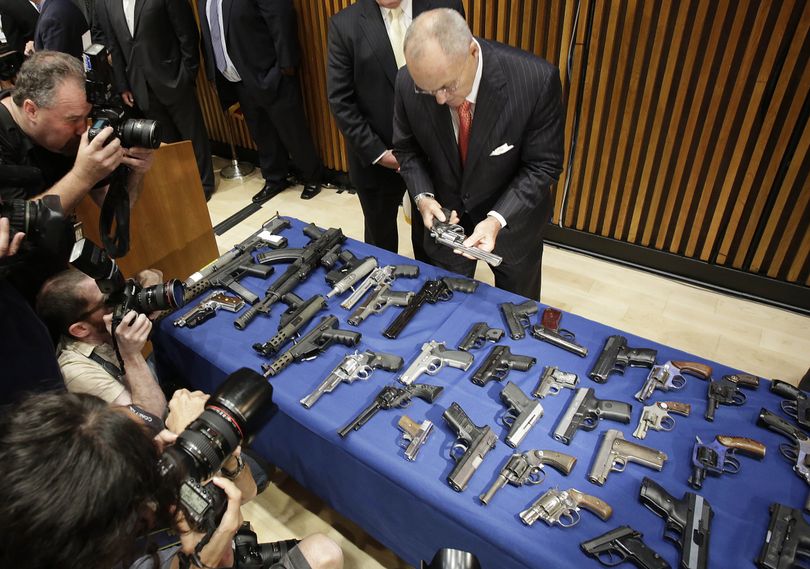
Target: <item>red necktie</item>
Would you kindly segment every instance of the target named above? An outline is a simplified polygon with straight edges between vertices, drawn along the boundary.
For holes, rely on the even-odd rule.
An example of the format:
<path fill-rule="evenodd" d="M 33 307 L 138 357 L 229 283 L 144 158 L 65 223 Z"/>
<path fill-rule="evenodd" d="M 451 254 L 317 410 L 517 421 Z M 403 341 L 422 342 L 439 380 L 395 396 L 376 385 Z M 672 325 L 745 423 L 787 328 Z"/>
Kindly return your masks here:
<path fill-rule="evenodd" d="M 465 165 L 469 143 L 472 118 L 472 103 L 465 99 L 462 104 L 458 107 L 459 122 L 458 137 L 458 142 L 461 161 L 463 166 Z"/>

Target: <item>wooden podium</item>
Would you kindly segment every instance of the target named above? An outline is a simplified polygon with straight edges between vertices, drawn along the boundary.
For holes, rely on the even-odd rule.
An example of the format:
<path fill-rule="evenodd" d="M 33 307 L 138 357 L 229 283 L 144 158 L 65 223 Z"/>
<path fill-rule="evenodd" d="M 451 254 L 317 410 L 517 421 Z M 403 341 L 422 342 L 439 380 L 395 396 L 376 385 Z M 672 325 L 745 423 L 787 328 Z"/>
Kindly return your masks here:
<path fill-rule="evenodd" d="M 190 141 L 183 142 L 162 145 L 155 153 L 153 166 L 145 176 L 140 197 L 132 209 L 130 225 L 130 250 L 125 256 L 116 260 L 125 277 L 132 277 L 141 270 L 151 268 L 162 270 L 164 279 L 177 278 L 182 280 L 219 256 L 211 222 Z M 76 210 L 77 217 L 82 222 L 85 235 L 101 247 L 98 225 L 100 209 L 89 197 L 85 197 Z"/>

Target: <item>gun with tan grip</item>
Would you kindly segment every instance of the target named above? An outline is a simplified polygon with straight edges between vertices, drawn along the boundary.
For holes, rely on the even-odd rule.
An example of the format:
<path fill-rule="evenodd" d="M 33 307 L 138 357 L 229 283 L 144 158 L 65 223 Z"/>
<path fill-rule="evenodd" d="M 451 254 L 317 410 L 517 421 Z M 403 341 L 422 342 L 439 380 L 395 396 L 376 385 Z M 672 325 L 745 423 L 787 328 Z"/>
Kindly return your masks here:
<path fill-rule="evenodd" d="M 344 276 L 334 284 L 332 289 L 327 293 L 326 298 L 331 298 L 334 296 L 342 294 L 346 291 L 353 287 L 355 283 L 367 276 L 371 271 L 377 267 L 378 263 L 376 258 L 370 256 L 365 258 L 361 261 Z"/>
<path fill-rule="evenodd" d="M 521 339 L 525 337 L 525 329 L 531 326 L 530 316 L 538 312 L 538 307 L 536 303 L 530 299 L 520 304 L 516 304 L 509 302 L 498 304 L 512 339 L 517 340 Z"/>
<path fill-rule="evenodd" d="M 487 341 L 495 343 L 499 342 L 502 338 L 504 334 L 504 330 L 497 328 L 492 328 L 485 322 L 477 322 L 472 325 L 470 329 L 465 335 L 458 345 L 458 349 L 464 351 L 470 351 L 474 349 L 479 349 L 483 347 Z"/>
<path fill-rule="evenodd" d="M 406 415 L 403 415 L 398 422 L 398 428 L 402 431 L 403 447 L 405 450 L 404 455 L 407 460 L 414 461 L 420 449 L 426 442 L 433 428 L 433 424 L 430 420 L 426 419 L 420 424 L 415 422 Z"/>
<path fill-rule="evenodd" d="M 232 312 L 237 312 L 245 305 L 245 301 L 241 297 L 229 295 L 223 292 L 213 292 L 207 296 L 191 310 L 185 313 L 179 318 L 173 321 L 173 325 L 177 327 L 185 327 L 192 328 L 197 326 L 212 318 L 216 315 L 217 310 L 222 309 Z"/>
<path fill-rule="evenodd" d="M 463 227 L 457 224 L 449 223 L 451 211 L 444 208 L 442 208 L 447 221 L 443 222 L 434 217 L 432 226 L 429 231 L 430 236 L 436 243 L 461 252 L 474 258 L 485 262 L 494 267 L 500 266 L 503 258 L 493 253 L 485 251 L 476 247 L 465 246 L 463 243 L 467 238 Z"/>
<path fill-rule="evenodd" d="M 364 381 L 368 379 L 374 370 L 380 368 L 389 371 L 397 371 L 403 364 L 402 358 L 396 355 L 367 350 L 362 353 L 347 354 L 343 359 L 314 391 L 299 401 L 307 409 L 312 407 L 324 393 L 330 393 L 342 383 L 352 383 L 358 379 Z"/>
<path fill-rule="evenodd" d="M 402 331 L 418 312 L 425 303 L 432 304 L 449 301 L 453 296 L 453 291 L 468 294 L 474 293 L 478 285 L 476 281 L 468 279 L 451 277 L 443 277 L 436 280 L 427 280 L 420 290 L 413 296 L 408 304 L 383 332 L 383 336 L 390 339 L 396 339 Z"/>
<path fill-rule="evenodd" d="M 448 484 L 457 492 L 464 492 L 470 480 L 488 453 L 496 447 L 497 437 L 488 424 L 481 427 L 474 424 L 457 402 L 453 402 L 449 408 L 441 416 L 456 435 L 456 441 L 451 449 L 450 456 L 456 463 L 447 480 Z"/>
<path fill-rule="evenodd" d="M 586 357 L 588 353 L 588 349 L 580 344 L 576 343 L 576 337 L 574 333 L 568 330 L 559 328 L 562 315 L 561 311 L 557 309 L 548 307 L 544 310 L 539 324 L 532 326 L 530 330 L 532 335 L 535 339 L 549 343 L 559 348 L 563 349 L 581 357 Z"/>
<path fill-rule="evenodd" d="M 656 552 L 648 547 L 643 540 L 643 534 L 625 525 L 616 528 L 592 539 L 581 543 L 580 547 L 585 554 L 596 559 L 601 564 L 607 567 L 612 567 L 626 561 L 641 569 L 671 569 L 670 565 Z"/>
<path fill-rule="evenodd" d="M 502 468 L 497 478 L 486 492 L 478 498 L 486 506 L 498 490 L 502 488 L 508 483 L 516 487 L 526 484 L 531 485 L 541 484 L 545 477 L 544 465 L 548 464 L 566 476 L 571 472 L 577 461 L 576 457 L 550 450 L 532 450 L 522 453 L 514 453 Z"/>
<path fill-rule="evenodd" d="M 572 488 L 566 491 L 560 491 L 557 487 L 548 490 L 542 495 L 528 508 L 520 512 L 519 516 L 524 525 L 531 526 L 538 518 L 550 526 L 557 524 L 565 528 L 572 527 L 580 521 L 579 507 L 593 513 L 603 521 L 609 520 L 613 511 L 611 506 L 597 497 L 589 495 Z"/>
<path fill-rule="evenodd" d="M 750 374 L 741 373 L 723 376 L 722 380 L 716 381 L 710 381 L 707 394 L 707 408 L 704 416 L 707 421 L 714 421 L 715 413 L 719 405 L 736 406 L 740 406 L 744 404 L 747 399 L 746 394 L 740 390 L 740 386 L 754 390 L 758 389 L 760 379 Z"/>
<path fill-rule="evenodd" d="M 619 335 L 611 335 L 607 339 L 602 351 L 588 375 L 592 379 L 598 383 L 605 383 L 612 372 L 623 374 L 627 366 L 653 368 L 657 355 L 657 350 L 642 348 L 632 348 L 628 347 L 626 338 Z"/>
<path fill-rule="evenodd" d="M 779 445 L 779 453 L 793 465 L 794 472 L 808 484 L 810 484 L 810 436 L 800 428 L 764 408 L 761 408 L 756 424 L 761 427 L 771 430 L 788 438 L 792 442 Z M 810 511 L 810 496 L 804 506 L 806 511 Z"/>
<path fill-rule="evenodd" d="M 389 283 L 378 286 L 355 311 L 351 315 L 347 320 L 350 325 L 357 326 L 372 314 L 380 314 L 391 306 L 397 306 L 402 307 L 407 305 L 411 300 L 414 294 L 412 291 L 392 291 Z"/>
<path fill-rule="evenodd" d="M 404 372 L 399 376 L 398 381 L 406 385 L 413 383 L 421 374 L 436 375 L 445 365 L 466 371 L 473 362 L 473 356 L 467 352 L 446 349 L 444 343 L 432 340 L 423 344 L 419 355 L 415 358 Z"/>
<path fill-rule="evenodd" d="M 790 384 L 780 380 L 775 379 L 770 382 L 769 390 L 773 393 L 785 399 L 781 403 L 781 407 L 784 412 L 794 418 L 799 425 L 806 429 L 810 429 L 810 399 L 806 392 Z"/>
<path fill-rule="evenodd" d="M 537 385 L 532 393 L 532 397 L 543 398 L 548 395 L 556 395 L 560 392 L 562 388 L 575 389 L 579 381 L 577 375 L 573 373 L 563 371 L 555 366 L 548 366 L 544 368 Z"/>
<path fill-rule="evenodd" d="M 633 462 L 660 471 L 668 457 L 662 451 L 625 440 L 623 433 L 615 429 L 609 429 L 603 433 L 602 441 L 595 455 L 592 467 L 588 475 L 588 481 L 598 485 L 604 485 L 608 476 L 611 471 L 623 472 L 628 462 Z"/>
<path fill-rule="evenodd" d="M 524 394 L 518 386 L 512 382 L 508 382 L 501 391 L 500 398 L 507 410 L 501 421 L 509 430 L 505 438 L 506 444 L 513 448 L 518 447 L 529 431 L 543 415 L 544 411 L 540 403 Z"/>
<path fill-rule="evenodd" d="M 442 391 L 444 387 L 425 384 L 414 384 L 403 387 L 389 385 L 384 387 L 375 397 L 371 404 L 362 411 L 351 421 L 337 433 L 344 439 L 350 432 L 358 430 L 368 422 L 378 411 L 396 408 L 404 408 L 410 405 L 414 396 L 432 404 Z"/>
<path fill-rule="evenodd" d="M 392 284 L 397 277 L 414 278 L 419 276 L 419 267 L 415 265 L 386 265 L 386 266 L 374 268 L 359 286 L 355 288 L 353 293 L 346 298 L 340 305 L 343 308 L 349 310 L 370 290 L 386 284 Z"/>
<path fill-rule="evenodd" d="M 669 413 L 672 413 L 684 416 L 689 416 L 691 409 L 691 404 L 671 401 L 669 402 L 658 402 L 644 407 L 637 427 L 633 434 L 634 438 L 645 439 L 647 432 L 650 428 L 657 431 L 670 431 L 674 428 L 675 422 Z"/>
<path fill-rule="evenodd" d="M 537 362 L 534 357 L 523 355 L 513 354 L 509 346 L 505 345 L 495 345 L 471 377 L 471 382 L 479 386 L 485 386 L 492 380 L 502 381 L 509 373 L 513 369 L 520 371 L 527 371 Z"/>
<path fill-rule="evenodd" d="M 682 374 L 689 374 L 704 380 L 711 380 L 712 368 L 707 365 L 695 362 L 675 361 L 668 361 L 662 365 L 656 365 L 652 367 L 641 389 L 633 396 L 639 401 L 643 402 L 649 399 L 656 390 L 666 391 L 682 389 L 685 385 L 686 381 Z"/>
<path fill-rule="evenodd" d="M 554 439 L 569 446 L 579 428 L 586 431 L 594 430 L 598 425 L 601 419 L 611 420 L 627 424 L 631 421 L 632 409 L 631 405 L 622 401 L 608 400 L 600 400 L 595 397 L 593 388 L 578 388 L 574 394 L 566 410 L 561 417 L 552 435 Z"/>
<path fill-rule="evenodd" d="M 740 454 L 761 460 L 765 457 L 766 451 L 765 445 L 758 441 L 744 437 L 717 435 L 714 442 L 705 445 L 700 438 L 696 436 L 696 442 L 693 448 L 692 457 L 692 473 L 688 480 L 688 484 L 695 489 L 700 489 L 708 473 L 719 477 L 722 473 L 735 474 L 740 470 L 741 465 L 734 455 L 738 450 Z"/>

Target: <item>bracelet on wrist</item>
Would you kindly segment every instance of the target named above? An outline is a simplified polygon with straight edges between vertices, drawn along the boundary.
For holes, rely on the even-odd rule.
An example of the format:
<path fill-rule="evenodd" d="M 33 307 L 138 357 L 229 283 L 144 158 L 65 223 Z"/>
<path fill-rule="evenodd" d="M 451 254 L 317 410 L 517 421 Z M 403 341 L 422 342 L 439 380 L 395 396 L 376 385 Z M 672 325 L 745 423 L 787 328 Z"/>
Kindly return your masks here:
<path fill-rule="evenodd" d="M 233 480 L 241 474 L 245 467 L 245 463 L 241 455 L 237 455 L 235 458 L 237 462 L 236 468 L 232 470 L 228 469 L 223 465 L 220 470 L 224 477 Z"/>

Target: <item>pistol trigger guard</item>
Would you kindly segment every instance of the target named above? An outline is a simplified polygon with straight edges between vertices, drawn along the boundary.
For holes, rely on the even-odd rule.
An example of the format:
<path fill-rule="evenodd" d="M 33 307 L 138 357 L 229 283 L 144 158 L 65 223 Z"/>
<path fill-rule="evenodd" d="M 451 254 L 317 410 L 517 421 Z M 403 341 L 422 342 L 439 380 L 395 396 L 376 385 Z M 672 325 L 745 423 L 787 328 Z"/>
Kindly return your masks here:
<path fill-rule="evenodd" d="M 576 338 L 574 333 L 566 329 L 559 329 L 558 334 L 564 339 L 571 342 L 574 342 Z"/>
<path fill-rule="evenodd" d="M 794 400 L 783 400 L 780 405 L 782 410 L 787 414 L 796 419 L 798 414 L 797 404 Z"/>
<path fill-rule="evenodd" d="M 443 362 L 440 358 L 437 358 L 430 360 L 426 367 L 426 372 L 430 375 L 435 375 L 443 366 Z"/>
<path fill-rule="evenodd" d="M 669 416 L 666 416 L 662 418 L 659 426 L 661 431 L 668 432 L 674 430 L 675 422 L 673 418 Z"/>
<path fill-rule="evenodd" d="M 677 527 L 675 527 L 669 523 L 667 523 L 664 530 L 663 538 L 677 545 L 679 549 L 682 548 L 682 541 L 680 537 L 681 533 Z"/>
<path fill-rule="evenodd" d="M 398 407 L 402 409 L 406 409 L 407 408 L 412 404 L 413 400 L 414 399 L 408 399 L 400 404 Z"/>
<path fill-rule="evenodd" d="M 448 301 L 452 298 L 453 294 L 452 291 L 447 290 L 449 291 L 444 291 L 437 295 L 438 300 L 441 301 Z"/>
<path fill-rule="evenodd" d="M 723 472 L 731 474 L 736 474 L 740 469 L 740 462 L 735 457 L 731 456 L 727 456 L 724 461 L 723 466 Z"/>
<path fill-rule="evenodd" d="M 580 521 L 580 513 L 576 510 L 570 510 L 560 515 L 558 522 L 559 525 L 565 528 L 573 527 L 575 525 Z M 564 524 L 563 520 L 571 520 L 568 522 Z"/>
<path fill-rule="evenodd" d="M 609 567 L 616 566 L 622 563 L 627 559 L 627 555 L 621 550 L 609 550 L 611 551 L 600 552 L 597 556 L 597 560 L 603 565 Z"/>
<path fill-rule="evenodd" d="M 795 463 L 798 459 L 798 447 L 789 443 L 781 443 L 778 448 L 781 455 L 787 460 L 792 463 Z"/>
<path fill-rule="evenodd" d="M 673 375 L 667 383 L 670 389 L 677 390 L 681 389 L 685 386 L 686 382 L 685 378 L 681 375 Z"/>
<path fill-rule="evenodd" d="M 731 398 L 731 404 L 737 406 L 741 406 L 746 402 L 747 398 L 746 394 L 743 392 L 738 390 Z"/>
<path fill-rule="evenodd" d="M 544 480 L 546 475 L 544 470 L 539 466 L 532 469 L 531 473 L 527 479 L 525 484 L 534 485 L 541 484 Z"/>
<path fill-rule="evenodd" d="M 598 426 L 599 422 L 598 417 L 588 414 L 583 420 L 580 426 L 581 429 L 587 431 L 592 431 Z"/>
<path fill-rule="evenodd" d="M 625 469 L 627 465 L 627 461 L 620 457 L 617 457 L 616 462 L 612 465 L 611 470 L 617 472 L 623 472 Z"/>
<path fill-rule="evenodd" d="M 501 419 L 502 424 L 507 427 L 511 427 L 517 417 L 516 417 L 511 411 L 504 414 Z"/>
<path fill-rule="evenodd" d="M 459 442 L 455 442 L 451 448 L 449 454 L 450 458 L 457 462 L 467 451 L 468 447 L 463 444 Z"/>
<path fill-rule="evenodd" d="M 412 439 L 410 439 L 406 436 L 403 434 L 400 438 L 398 442 L 398 446 L 401 448 L 406 449 L 408 448 Z"/>
<path fill-rule="evenodd" d="M 548 393 L 553 396 L 558 394 L 561 390 L 561 388 L 555 385 L 551 385 L 549 388 Z"/>

